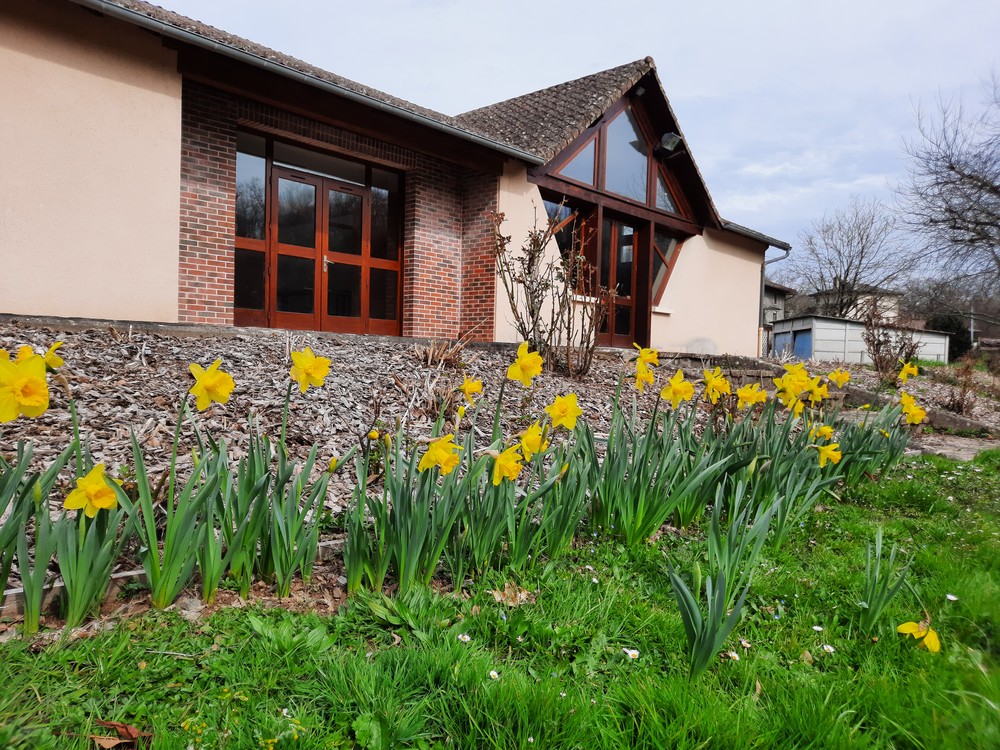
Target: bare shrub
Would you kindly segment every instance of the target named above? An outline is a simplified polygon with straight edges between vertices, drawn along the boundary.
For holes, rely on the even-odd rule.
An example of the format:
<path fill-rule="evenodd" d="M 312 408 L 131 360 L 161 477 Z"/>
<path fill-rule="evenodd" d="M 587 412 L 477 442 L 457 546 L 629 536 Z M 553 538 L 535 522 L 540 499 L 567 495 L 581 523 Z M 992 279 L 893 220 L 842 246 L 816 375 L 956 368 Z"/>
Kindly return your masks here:
<path fill-rule="evenodd" d="M 585 256 L 583 230 L 574 230 L 571 250 L 546 260 L 546 251 L 555 244 L 554 237 L 560 225 L 550 217 L 543 228 L 533 227 L 518 251 L 511 248 L 511 237 L 503 234 L 501 228 L 505 218 L 503 213 L 493 213 L 494 253 L 497 271 L 508 297 L 515 327 L 520 337 L 541 354 L 550 368 L 560 370 L 572 377 L 583 377 L 591 366 L 599 332 L 613 301 L 613 293 L 598 285 L 595 270 Z"/>
<path fill-rule="evenodd" d="M 863 315 L 864 329 L 862 336 L 868 354 L 882 384 L 892 387 L 897 386 L 897 378 L 901 362 L 911 362 L 919 349 L 919 344 L 914 341 L 912 330 L 893 326 L 884 320 L 876 305 L 871 305 Z"/>
<path fill-rule="evenodd" d="M 951 396 L 944 402 L 943 406 L 947 410 L 960 415 L 969 415 L 976 402 L 975 391 L 976 382 L 975 381 L 977 361 L 975 357 L 967 355 L 959 360 L 960 364 L 956 370 L 957 379 L 955 383 L 956 389 L 952 391 Z"/>

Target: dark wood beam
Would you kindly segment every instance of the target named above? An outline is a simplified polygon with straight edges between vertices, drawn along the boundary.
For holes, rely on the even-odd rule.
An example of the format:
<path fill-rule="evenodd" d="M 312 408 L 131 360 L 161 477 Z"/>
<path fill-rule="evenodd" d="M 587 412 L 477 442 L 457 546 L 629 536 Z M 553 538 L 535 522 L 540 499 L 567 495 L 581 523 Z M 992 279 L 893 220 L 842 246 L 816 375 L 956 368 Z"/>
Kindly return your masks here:
<path fill-rule="evenodd" d="M 625 200 L 621 200 L 571 183 L 550 175 L 538 174 L 528 176 L 529 181 L 541 187 L 600 207 L 605 210 L 609 210 L 655 223 L 687 236 L 702 234 L 702 227 L 695 223 L 679 217 L 659 211 Z"/>
<path fill-rule="evenodd" d="M 166 45 L 178 50 L 178 70 L 184 77 L 224 91 L 330 125 L 416 151 L 466 167 L 489 173 L 501 173 L 505 157 L 497 152 L 408 119 L 311 86 L 299 81 L 178 42 L 164 41 Z"/>

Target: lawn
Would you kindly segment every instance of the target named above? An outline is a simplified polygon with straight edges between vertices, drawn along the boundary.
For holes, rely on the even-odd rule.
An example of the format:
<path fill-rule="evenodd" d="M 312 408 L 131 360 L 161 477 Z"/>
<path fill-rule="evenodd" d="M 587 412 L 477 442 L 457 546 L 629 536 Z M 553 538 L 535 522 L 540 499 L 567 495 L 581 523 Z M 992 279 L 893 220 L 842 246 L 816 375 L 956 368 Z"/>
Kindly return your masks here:
<path fill-rule="evenodd" d="M 993 450 L 964 465 L 933 458 L 907 459 L 874 481 L 866 480 L 812 508 L 777 552 L 765 545 L 740 619 L 717 660 L 701 676 L 689 681 L 684 628 L 668 575 L 668 562 L 687 572 L 706 557 L 705 524 L 683 532 L 666 529 L 654 542 L 631 549 L 584 526 L 568 555 L 517 574 L 488 570 L 460 596 L 421 587 L 394 599 L 362 590 L 334 617 L 253 607 L 223 610 L 193 624 L 168 611 L 129 619 L 93 636 L 38 645 L 16 638 L 0 646 L 0 746 L 17 748 L 93 748 L 89 735 L 116 735 L 98 720 L 125 723 L 152 734 L 155 748 L 406 748 L 728 748 L 771 747 L 1000 748 L 1000 646 L 1000 453 Z M 858 629 L 867 548 L 881 526 L 887 549 L 898 544 L 897 565 L 912 558 L 909 582 L 888 605 L 873 636 Z M 896 625 L 926 617 L 942 641 L 939 654 L 918 647 L 917 640 L 896 633 Z"/>

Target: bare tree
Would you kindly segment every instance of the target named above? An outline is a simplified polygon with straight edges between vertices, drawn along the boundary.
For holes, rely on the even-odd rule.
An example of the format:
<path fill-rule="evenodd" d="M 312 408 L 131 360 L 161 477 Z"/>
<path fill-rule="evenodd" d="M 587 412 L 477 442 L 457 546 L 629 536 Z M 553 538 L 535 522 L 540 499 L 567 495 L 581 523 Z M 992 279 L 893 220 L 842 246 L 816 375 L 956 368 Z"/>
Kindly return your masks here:
<path fill-rule="evenodd" d="M 809 306 L 814 312 L 839 317 L 860 317 L 874 299 L 880 298 L 886 290 L 901 281 L 910 262 L 896 227 L 895 218 L 880 201 L 853 196 L 846 207 L 812 222 L 811 228 L 800 233 L 800 247 L 789 259 L 782 275 L 813 301 Z"/>
<path fill-rule="evenodd" d="M 994 76 L 987 88 L 986 105 L 980 113 L 970 114 L 958 103 L 940 101 L 934 115 L 918 112 L 919 138 L 907 144 L 906 150 L 910 158 L 907 181 L 899 188 L 908 227 L 923 237 L 927 255 L 937 259 L 949 273 L 983 274 L 991 280 L 994 292 L 1000 288 L 1000 81 Z"/>

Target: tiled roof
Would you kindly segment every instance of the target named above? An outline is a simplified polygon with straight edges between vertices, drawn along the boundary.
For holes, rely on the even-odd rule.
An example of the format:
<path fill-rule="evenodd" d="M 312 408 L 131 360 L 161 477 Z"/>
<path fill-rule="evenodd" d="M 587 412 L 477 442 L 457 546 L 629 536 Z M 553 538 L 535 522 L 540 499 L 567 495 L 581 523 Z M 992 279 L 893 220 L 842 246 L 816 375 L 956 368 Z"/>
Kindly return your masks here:
<path fill-rule="evenodd" d="M 588 127 L 647 73 L 656 67 L 651 57 L 640 60 L 457 115 L 454 119 L 461 125 L 534 154 L 544 161 L 548 161 Z"/>
<path fill-rule="evenodd" d="M 312 84 L 509 155 L 531 163 L 542 164 L 550 160 L 605 112 L 651 70 L 657 87 L 662 91 L 653 59 L 649 57 L 452 117 L 415 104 L 335 74 L 293 57 L 142 0 L 70 0 L 75 3 L 144 27 L 155 33 L 180 39 L 285 75 L 298 76 Z M 720 222 L 724 228 L 786 250 L 787 244 L 730 222 Z M 697 167 L 691 159 L 691 163 L 712 216 L 718 216 Z"/>
<path fill-rule="evenodd" d="M 224 54 L 231 51 L 249 56 L 255 64 L 277 66 L 278 71 L 297 73 L 312 79 L 318 84 L 326 84 L 347 94 L 361 98 L 374 106 L 380 106 L 398 114 L 415 116 L 425 124 L 482 142 L 534 162 L 530 154 L 489 136 L 481 134 L 474 128 L 458 122 L 456 118 L 407 101 L 335 74 L 286 54 L 142 0 L 71 0 L 76 3 L 106 13 L 117 11 L 114 15 L 128 22 L 139 24 L 167 36 L 193 35 L 202 45 Z"/>

